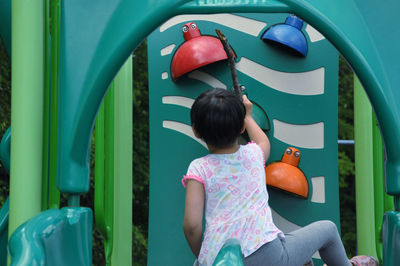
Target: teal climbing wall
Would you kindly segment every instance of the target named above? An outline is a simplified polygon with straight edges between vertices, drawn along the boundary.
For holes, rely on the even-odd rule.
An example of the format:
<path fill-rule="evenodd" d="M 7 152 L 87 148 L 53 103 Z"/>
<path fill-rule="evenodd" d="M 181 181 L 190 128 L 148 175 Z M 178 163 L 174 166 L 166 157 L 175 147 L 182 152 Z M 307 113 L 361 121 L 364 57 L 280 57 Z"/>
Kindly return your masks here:
<path fill-rule="evenodd" d="M 268 115 L 272 127 L 268 133 L 271 143 L 271 155 L 268 162 L 280 160 L 285 149 L 289 146 L 297 147 L 303 154 L 299 165 L 309 181 L 310 197 L 304 200 L 270 188 L 270 204 L 273 210 L 274 220 L 284 232 L 289 232 L 319 219 L 328 219 L 340 226 L 338 190 L 337 149 L 337 91 L 338 55 L 335 48 L 311 26 L 306 25 L 302 28 L 309 42 L 309 52 L 306 58 L 294 56 L 262 42 L 259 38 L 267 28 L 275 24 L 284 22 L 287 14 L 212 14 L 210 15 L 181 15 L 170 19 L 154 31 L 148 38 L 150 117 L 150 208 L 148 265 L 191 265 L 194 259 L 184 237 L 182 226 L 183 220 L 185 191 L 180 182 L 191 160 L 208 153 L 204 145 L 192 136 L 190 124 L 190 107 L 196 97 L 204 90 L 215 87 L 232 88 L 232 83 L 229 69 L 226 62 L 219 62 L 192 72 L 175 82 L 171 80 L 170 65 L 173 54 L 184 41 L 181 28 L 185 22 L 195 21 L 203 35 L 215 35 L 215 29 L 219 29 L 226 35 L 237 56 L 238 81 L 246 86 L 250 99 L 263 108 Z M 316 253 L 316 264 L 321 264 Z"/>

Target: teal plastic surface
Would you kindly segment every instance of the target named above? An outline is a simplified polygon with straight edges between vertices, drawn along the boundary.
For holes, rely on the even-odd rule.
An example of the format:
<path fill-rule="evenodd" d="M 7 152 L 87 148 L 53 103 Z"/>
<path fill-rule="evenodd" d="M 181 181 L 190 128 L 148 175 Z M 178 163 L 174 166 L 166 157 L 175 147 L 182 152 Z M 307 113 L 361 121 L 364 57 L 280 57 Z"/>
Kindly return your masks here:
<path fill-rule="evenodd" d="M 157 18 L 166 12 L 171 16 L 174 11 L 169 1 L 110 1 L 106 0 L 96 1 L 87 0 L 79 1 L 68 1 L 62 1 L 60 48 L 60 72 L 59 115 L 58 164 L 57 185 L 61 192 L 80 193 L 88 192 L 89 186 L 89 149 L 90 138 L 96 114 L 107 88 L 118 70 L 132 51 L 160 21 Z M 143 27 L 143 23 L 149 23 L 150 28 Z M 142 18 L 137 19 L 135 12 Z"/>
<path fill-rule="evenodd" d="M 255 121 L 260 127 L 263 131 L 269 131 L 271 128 L 270 122 L 268 116 L 264 110 L 255 103 L 253 101 L 253 109 L 252 116 Z"/>
<path fill-rule="evenodd" d="M 399 34 L 393 34 L 391 27 L 396 16 L 395 11 L 400 9 L 400 2 L 393 0 L 387 1 L 383 4 L 376 1 L 357 1 L 339 0 L 332 5 L 316 0 L 294 0 L 272 1 L 255 0 L 250 3 L 246 0 L 220 1 L 198 1 L 180 0 L 170 1 L 100 0 L 95 2 L 88 0 L 77 1 L 67 0 L 62 2 L 60 77 L 60 124 L 58 186 L 64 192 L 84 193 L 89 187 L 88 147 L 95 116 L 108 85 L 129 54 L 146 36 L 165 20 L 174 15 L 183 13 L 238 12 L 293 12 L 311 24 L 329 39 L 346 58 L 356 72 L 368 94 L 376 111 L 386 145 L 387 161 L 386 165 L 387 179 L 386 189 L 391 194 L 400 194 L 400 150 L 396 148 L 400 146 L 400 105 L 396 99 L 400 98 L 400 91 L 395 89 L 400 82 L 397 47 L 400 43 Z"/>
<path fill-rule="evenodd" d="M 0 210 L 0 265 L 6 265 L 7 261 L 7 254 L 8 234 L 8 230 L 9 210 L 9 201 L 8 197 L 6 201 L 3 205 Z"/>
<path fill-rule="evenodd" d="M 0 159 L 4 168 L 5 168 L 8 173 L 10 170 L 10 153 L 11 133 L 11 127 L 9 127 L 4 134 L 0 143 Z"/>
<path fill-rule="evenodd" d="M 228 239 L 218 254 L 213 264 L 213 266 L 244 266 L 243 260 L 243 256 L 241 250 L 240 244 L 238 240 L 236 239 Z"/>
<path fill-rule="evenodd" d="M 400 4 L 398 0 L 390 0 L 383 3 L 372 0 L 359 1 L 338 0 L 333 4 L 316 0 L 293 0 L 271 1 L 257 0 L 249 2 L 248 0 L 213 1 L 204 0 L 194 1 L 184 0 L 156 1 L 117 0 L 113 1 L 103 0 L 96 1 L 84 0 L 79 1 L 65 0 L 62 4 L 62 26 L 60 68 L 60 85 L 59 146 L 58 186 L 62 192 L 82 193 L 89 189 L 89 142 L 96 112 L 111 80 L 133 49 L 151 32 L 170 17 L 177 14 L 255 12 L 281 12 L 294 13 L 309 23 L 331 41 L 352 66 L 368 94 L 377 116 L 385 143 L 386 159 L 386 191 L 393 195 L 400 195 L 400 128 L 400 91 L 396 88 L 400 82 L 400 71 L 398 47 L 400 46 L 400 35 L 396 34 L 395 23 Z M 181 165 L 177 163 L 168 166 L 173 169 L 178 169 Z M 174 206 L 176 212 L 183 213 L 183 208 Z M 173 234 L 181 233 L 181 228 L 177 231 L 168 230 Z M 337 168 L 335 162 L 329 166 Z M 180 176 L 181 172 L 175 172 L 175 176 Z M 177 147 L 168 147 L 175 151 Z"/>
<path fill-rule="evenodd" d="M 6 265 L 7 261 L 7 255 L 8 233 L 9 207 L 9 200 L 8 197 L 6 201 L 3 205 L 0 210 L 0 265 Z M 4 168 L 9 174 L 10 168 L 10 154 L 11 132 L 11 127 L 9 127 L 4 134 L 0 143 L 0 159 Z"/>
<path fill-rule="evenodd" d="M 80 207 L 81 208 L 64 208 L 59 210 L 55 209 L 44 211 L 17 228 L 10 238 L 9 246 L 11 257 L 11 265 L 57 265 L 62 266 L 78 265 L 87 266 L 92 265 L 92 209 Z"/>
<path fill-rule="evenodd" d="M 326 39 L 311 42 L 309 38 L 309 52 L 307 58 L 300 58 L 265 44 L 260 37 L 267 27 L 284 21 L 288 14 L 247 14 L 237 13 L 229 16 L 221 16 L 224 23 L 216 23 L 218 17 L 197 16 L 195 20 L 189 16 L 184 18 L 177 17 L 163 24 L 148 37 L 150 134 L 150 200 L 149 223 L 149 265 L 158 265 L 162 263 L 178 265 L 188 265 L 193 259 L 181 229 L 181 221 L 183 221 L 185 191 L 179 181 L 186 172 L 190 161 L 207 153 L 207 149 L 191 135 L 190 114 L 190 103 L 202 92 L 213 87 L 216 82 L 221 87 L 231 88 L 232 82 L 227 62 L 220 62 L 200 69 L 173 82 L 170 76 L 170 63 L 175 52 L 184 41 L 181 28 L 184 23 L 194 21 L 204 35 L 215 35 L 215 29 L 219 29 L 225 34 L 238 57 L 236 64 L 239 82 L 246 86 L 249 99 L 256 102 L 267 113 L 271 123 L 271 130 L 267 133 L 271 143 L 271 154 L 268 162 L 279 161 L 288 145 L 298 148 L 302 154 L 299 166 L 305 174 L 310 185 L 310 197 L 306 200 L 269 188 L 271 206 L 274 211 L 274 218 L 279 228 L 287 233 L 317 220 L 325 219 L 332 220 L 340 228 L 337 161 L 337 96 L 338 56 L 336 51 Z M 237 21 L 251 24 L 246 27 L 261 25 L 256 36 L 235 28 Z M 173 45 L 174 49 L 168 54 L 163 54 L 164 49 Z M 316 131 L 321 133 L 320 137 L 310 135 Z M 187 252 L 176 260 L 183 249 Z M 304 128 L 310 130 L 302 138 Z M 287 132 L 283 128 L 288 127 L 292 132 Z M 313 138 L 320 138 L 320 142 L 315 142 Z M 314 182 L 319 182 L 320 186 L 313 186 Z M 306 80 L 307 84 L 299 87 Z M 294 138 L 287 138 L 292 133 Z"/>
<path fill-rule="evenodd" d="M 399 264 L 400 260 L 400 212 L 396 211 L 392 211 L 390 212 L 386 212 L 383 219 L 382 230 L 383 254 L 383 265 L 388 266 L 395 266 Z"/>
<path fill-rule="evenodd" d="M 392 195 L 400 194 L 400 152 L 398 148 L 400 144 L 400 104 L 398 100 L 400 96 L 400 92 L 397 88 L 400 81 L 400 76 L 396 74 L 400 72 L 400 67 L 397 63 L 400 56 L 394 47 L 400 45 L 400 35 L 392 32 L 395 15 L 392 10 L 399 10 L 400 2 L 396 0 L 385 1 L 385 3 L 371 0 L 367 1 L 349 1 L 345 0 L 335 1 L 335 5 L 328 5 L 324 2 L 314 0 L 284 1 L 293 7 L 295 13 L 304 18 L 330 39 L 351 65 L 361 82 L 368 95 L 377 116 L 385 143 L 386 159 L 386 192 Z"/>
<path fill-rule="evenodd" d="M 6 49 L 8 55 L 11 61 L 11 0 L 0 0 L 0 38 L 1 38 Z"/>

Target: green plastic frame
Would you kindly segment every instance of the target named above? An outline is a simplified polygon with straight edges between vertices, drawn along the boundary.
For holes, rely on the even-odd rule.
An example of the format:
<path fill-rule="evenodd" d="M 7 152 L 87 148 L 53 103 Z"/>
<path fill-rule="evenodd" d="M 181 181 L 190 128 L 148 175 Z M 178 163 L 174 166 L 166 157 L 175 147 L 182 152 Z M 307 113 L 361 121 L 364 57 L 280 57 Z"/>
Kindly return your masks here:
<path fill-rule="evenodd" d="M 167 19 L 177 14 L 243 12 L 287 12 L 294 13 L 306 20 L 331 41 L 346 58 L 357 74 L 370 98 L 380 124 L 386 147 L 386 191 L 391 195 L 400 195 L 400 150 L 395 147 L 400 147 L 400 105 L 397 100 L 400 96 L 400 91 L 395 88 L 400 81 L 398 61 L 399 57 L 395 50 L 400 45 L 400 38 L 395 34 L 390 34 L 390 27 L 383 27 L 391 24 L 395 10 L 400 9 L 400 3 L 392 0 L 383 4 L 371 0 L 362 2 L 343 0 L 335 1 L 335 5 L 329 5 L 324 2 L 313 0 L 299 0 L 267 1 L 263 0 L 199 1 L 178 0 L 172 1 L 142 1 L 126 0 L 112 1 L 102 0 L 94 2 L 89 0 L 62 2 L 61 40 L 60 45 L 60 107 L 59 126 L 60 138 L 58 144 L 59 149 L 58 174 L 57 184 L 62 192 L 83 193 L 89 189 L 89 168 L 88 151 L 91 133 L 97 111 L 110 82 L 131 52 L 150 32 Z M 93 31 L 93 24 L 99 30 Z"/>

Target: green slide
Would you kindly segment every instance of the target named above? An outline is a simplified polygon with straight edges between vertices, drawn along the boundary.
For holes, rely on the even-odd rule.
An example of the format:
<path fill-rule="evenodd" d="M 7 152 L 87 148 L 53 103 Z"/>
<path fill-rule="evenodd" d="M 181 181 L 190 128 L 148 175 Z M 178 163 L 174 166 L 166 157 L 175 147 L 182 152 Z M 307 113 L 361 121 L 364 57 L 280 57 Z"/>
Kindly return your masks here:
<path fill-rule="evenodd" d="M 91 243 L 92 233 L 92 212 L 90 208 L 78 207 L 67 207 L 60 209 L 51 209 L 40 213 L 23 224 L 15 230 L 10 239 L 9 247 L 12 262 L 11 265 L 55 265 L 61 266 L 76 265 L 89 266 L 92 262 L 92 247 Z"/>
<path fill-rule="evenodd" d="M 68 207 L 60 210 L 49 210 L 41 213 L 19 227 L 12 236 L 10 240 L 10 250 L 12 258 L 12 265 L 26 265 L 35 262 L 39 265 L 90 265 L 91 261 L 91 255 L 92 211 L 88 208 L 72 208 Z M 0 210 L 0 265 L 6 265 L 7 261 L 8 221 L 9 213 L 9 201 L 8 198 Z M 8 172 L 10 165 L 10 150 L 11 128 L 9 128 L 4 135 L 0 143 L 0 158 L 4 167 Z M 84 232 L 82 235 L 81 230 Z"/>
<path fill-rule="evenodd" d="M 79 207 L 75 208 L 67 207 L 60 210 L 48 210 L 41 213 L 28 221 L 17 229 L 12 236 L 10 240 L 10 251 L 12 258 L 12 265 L 25 265 L 35 262 L 39 265 L 90 265 L 91 261 L 91 255 L 92 211 L 88 208 Z M 7 200 L 0 210 L 0 265 L 6 265 L 7 261 L 8 221 L 9 213 L 9 200 Z M 10 151 L 11 129 L 10 127 L 4 135 L 0 143 L 0 159 L 5 169 L 9 172 L 10 166 Z"/>

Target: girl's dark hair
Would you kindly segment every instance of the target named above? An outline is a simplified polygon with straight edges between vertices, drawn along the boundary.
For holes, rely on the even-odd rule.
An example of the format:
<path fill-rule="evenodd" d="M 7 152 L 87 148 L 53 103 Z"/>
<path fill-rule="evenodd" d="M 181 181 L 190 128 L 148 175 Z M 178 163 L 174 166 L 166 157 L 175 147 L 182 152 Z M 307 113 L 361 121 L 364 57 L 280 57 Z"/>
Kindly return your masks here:
<path fill-rule="evenodd" d="M 240 135 L 244 124 L 244 120 L 246 112 L 245 107 L 241 100 L 231 92 L 224 89 L 217 88 L 215 89 L 207 90 L 196 99 L 191 109 L 191 123 L 198 135 L 208 144 L 214 147 L 226 147 L 234 143 L 234 142 Z"/>

